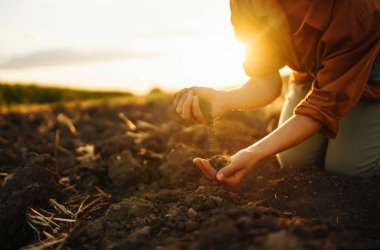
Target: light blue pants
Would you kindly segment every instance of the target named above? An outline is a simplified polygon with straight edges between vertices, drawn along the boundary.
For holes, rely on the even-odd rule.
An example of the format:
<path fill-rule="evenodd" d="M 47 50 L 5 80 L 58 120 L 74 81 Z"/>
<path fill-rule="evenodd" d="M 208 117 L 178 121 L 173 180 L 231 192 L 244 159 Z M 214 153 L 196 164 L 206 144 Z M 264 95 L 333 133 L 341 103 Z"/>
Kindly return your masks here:
<path fill-rule="evenodd" d="M 335 139 L 327 139 L 319 134 L 315 135 L 304 142 L 292 148 L 277 155 L 278 160 L 282 166 L 305 166 L 309 165 L 322 166 L 329 172 L 345 175 L 353 175 L 366 177 L 379 176 L 380 172 L 380 102 L 371 103 L 369 102 L 360 102 L 354 109 L 341 119 L 339 132 Z M 291 84 L 281 113 L 279 124 L 283 123 L 293 115 L 293 110 L 297 105 L 305 96 L 309 90 L 311 84 Z"/>
<path fill-rule="evenodd" d="M 292 148 L 277 155 L 278 160 L 282 166 L 305 166 L 310 165 L 319 166 L 323 166 L 328 172 L 345 175 L 351 175 L 367 177 L 380 176 L 380 102 L 368 102 L 360 101 L 358 105 L 340 120 L 340 127 L 336 139 L 327 139 L 319 134 L 315 135 L 304 142 Z M 297 105 L 306 95 L 310 89 L 311 83 L 299 84 L 293 84 L 290 78 L 289 90 L 280 117 L 279 124 L 283 123 L 293 115 L 293 110 Z M 371 73 L 367 84 L 380 86 L 380 55 L 378 55 L 372 67 Z"/>

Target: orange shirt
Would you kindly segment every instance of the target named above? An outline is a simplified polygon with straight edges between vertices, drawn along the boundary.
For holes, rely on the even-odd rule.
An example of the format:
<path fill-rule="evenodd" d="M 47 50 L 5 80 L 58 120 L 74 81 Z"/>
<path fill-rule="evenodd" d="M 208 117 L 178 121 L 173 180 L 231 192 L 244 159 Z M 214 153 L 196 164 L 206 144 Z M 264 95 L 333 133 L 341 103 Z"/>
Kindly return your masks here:
<path fill-rule="evenodd" d="M 380 101 L 380 87 L 367 84 L 374 61 L 380 50 L 380 0 L 319 0 L 309 1 L 305 13 L 305 2 L 294 0 L 231 0 L 231 19 L 237 38 L 241 40 L 247 44 L 248 52 L 244 67 L 247 74 L 251 76 L 272 73 L 286 65 L 293 69 L 296 83 L 301 83 L 307 81 L 313 81 L 311 90 L 301 103 L 294 110 L 295 114 L 305 115 L 320 122 L 325 126 L 322 132 L 325 136 L 332 138 L 336 136 L 339 128 L 339 120 L 353 108 L 361 100 Z M 293 5 L 285 5 L 283 1 L 294 2 Z M 297 11 L 304 14 L 298 15 L 291 15 Z M 299 21 L 296 16 L 303 16 Z"/>

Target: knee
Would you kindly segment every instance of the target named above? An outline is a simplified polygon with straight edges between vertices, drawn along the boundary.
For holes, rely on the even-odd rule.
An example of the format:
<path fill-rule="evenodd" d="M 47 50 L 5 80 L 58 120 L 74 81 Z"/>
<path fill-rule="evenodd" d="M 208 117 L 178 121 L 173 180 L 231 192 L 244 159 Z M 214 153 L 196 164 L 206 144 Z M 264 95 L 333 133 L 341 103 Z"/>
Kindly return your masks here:
<path fill-rule="evenodd" d="M 320 166 L 322 163 L 318 156 L 314 154 L 308 154 L 304 152 L 305 151 L 296 147 L 285 151 L 278 154 L 276 156 L 281 167 L 293 167 L 314 166 Z"/>
<path fill-rule="evenodd" d="M 297 154 L 292 153 L 294 152 L 289 152 L 289 150 L 280 153 L 276 155 L 277 159 L 279 163 L 282 168 L 287 167 L 297 166 L 302 165 L 303 160 L 299 158 L 301 157 L 296 157 Z"/>
<path fill-rule="evenodd" d="M 358 176 L 367 178 L 376 176 L 380 176 L 380 154 L 375 158 L 370 159 L 362 156 L 358 154 L 359 155 L 352 155 L 338 156 L 329 154 L 331 155 L 326 155 L 325 164 L 325 170 L 330 173 L 342 175 L 353 176 Z"/>

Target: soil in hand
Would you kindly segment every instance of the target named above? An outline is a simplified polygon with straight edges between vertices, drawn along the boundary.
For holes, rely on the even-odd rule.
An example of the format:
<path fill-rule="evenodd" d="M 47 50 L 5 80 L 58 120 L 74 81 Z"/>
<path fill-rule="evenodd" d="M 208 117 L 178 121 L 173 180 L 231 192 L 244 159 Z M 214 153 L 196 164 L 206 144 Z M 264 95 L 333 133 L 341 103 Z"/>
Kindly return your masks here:
<path fill-rule="evenodd" d="M 208 159 L 212 167 L 213 167 L 218 171 L 223 168 L 227 166 L 231 163 L 231 157 L 227 155 L 215 155 Z"/>

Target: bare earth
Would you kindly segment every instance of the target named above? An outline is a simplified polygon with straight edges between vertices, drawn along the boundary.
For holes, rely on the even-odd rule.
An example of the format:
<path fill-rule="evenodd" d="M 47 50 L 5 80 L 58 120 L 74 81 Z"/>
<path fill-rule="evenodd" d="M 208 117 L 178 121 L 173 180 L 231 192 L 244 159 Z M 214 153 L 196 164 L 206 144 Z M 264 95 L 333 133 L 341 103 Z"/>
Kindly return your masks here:
<path fill-rule="evenodd" d="M 177 117 L 172 106 L 172 98 L 160 95 L 146 100 L 117 104 L 102 103 L 87 107 L 54 105 L 42 111 L 34 111 L 23 113 L 11 112 L 0 116 L 0 243 L 1 249 L 17 249 L 23 246 L 28 249 L 260 249 L 380 249 L 380 181 L 330 175 L 317 167 L 280 169 L 274 158 L 261 162 L 250 174 L 238 188 L 228 189 L 204 179 L 192 163 L 194 156 L 210 157 L 216 154 L 232 154 L 241 148 L 250 145 L 273 129 L 278 117 L 278 113 L 268 114 L 261 111 L 233 112 L 216 122 L 213 128 L 203 125 L 189 125 Z"/>

